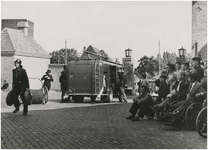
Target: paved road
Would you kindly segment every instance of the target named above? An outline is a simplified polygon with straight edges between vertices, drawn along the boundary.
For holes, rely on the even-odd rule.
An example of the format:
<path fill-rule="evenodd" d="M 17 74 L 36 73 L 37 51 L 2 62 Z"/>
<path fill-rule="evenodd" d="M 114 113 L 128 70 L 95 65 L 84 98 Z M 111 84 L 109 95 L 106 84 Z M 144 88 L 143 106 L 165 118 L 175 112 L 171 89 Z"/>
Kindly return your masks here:
<path fill-rule="evenodd" d="M 29 108 L 30 110 L 27 116 L 23 116 L 21 111 L 16 114 L 11 113 L 14 108 L 2 105 L 1 122 L 1 149 L 12 149 L 16 148 L 21 149 L 94 149 L 207 149 L 207 139 L 201 138 L 196 131 L 191 131 L 185 127 L 178 129 L 176 128 L 163 126 L 163 123 L 155 120 L 150 120 L 146 118 L 137 122 L 132 122 L 131 120 L 127 120 L 123 117 L 130 115 L 127 113 L 132 103 L 118 103 L 116 98 L 112 104 L 92 104 L 87 101 L 83 104 L 67 103 L 63 104 L 59 102 L 59 94 L 50 93 L 50 101 L 45 105 L 31 105 Z M 53 97 L 57 97 L 57 99 L 53 99 Z"/>

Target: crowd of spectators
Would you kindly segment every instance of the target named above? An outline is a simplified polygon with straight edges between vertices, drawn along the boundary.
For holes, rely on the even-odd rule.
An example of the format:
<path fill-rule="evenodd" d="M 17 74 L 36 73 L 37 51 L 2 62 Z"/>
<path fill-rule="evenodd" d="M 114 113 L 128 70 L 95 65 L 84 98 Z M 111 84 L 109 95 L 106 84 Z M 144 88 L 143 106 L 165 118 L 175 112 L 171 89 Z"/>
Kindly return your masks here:
<path fill-rule="evenodd" d="M 167 64 L 166 68 L 161 72 L 159 79 L 155 80 L 155 84 L 156 88 L 155 92 L 158 94 L 156 101 L 154 101 L 148 88 L 149 88 L 147 81 L 144 82 L 145 84 L 140 83 L 141 91 L 139 95 L 133 99 L 134 102 L 132 106 L 129 111 L 131 115 L 125 118 L 135 121 L 138 121 L 146 115 L 151 114 L 151 115 L 160 113 L 161 117 L 160 119 L 168 122 L 164 125 L 173 125 L 174 121 L 180 124 L 180 122 L 175 121 L 184 111 L 190 104 L 197 101 L 202 103 L 206 99 L 207 89 L 207 62 L 201 62 L 201 57 L 195 57 L 189 62 L 176 62 L 176 64 Z M 167 121 L 163 118 L 168 118 Z"/>

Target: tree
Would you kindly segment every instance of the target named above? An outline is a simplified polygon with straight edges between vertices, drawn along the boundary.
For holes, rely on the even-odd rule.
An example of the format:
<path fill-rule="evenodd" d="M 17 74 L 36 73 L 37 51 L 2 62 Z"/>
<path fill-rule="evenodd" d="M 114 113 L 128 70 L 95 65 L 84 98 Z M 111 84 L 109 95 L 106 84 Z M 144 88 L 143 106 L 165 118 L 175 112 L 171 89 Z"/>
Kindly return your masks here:
<path fill-rule="evenodd" d="M 159 64 L 158 60 L 153 57 L 154 56 L 150 57 L 144 56 L 139 60 L 138 59 L 139 64 L 137 68 L 138 75 L 139 74 L 141 75 L 145 73 L 145 74 L 147 73 L 151 75 L 152 76 L 154 76 L 156 71 L 157 73 L 159 70 Z"/>
<path fill-rule="evenodd" d="M 50 62 L 52 64 L 65 64 L 65 62 L 69 62 L 70 61 L 79 59 L 77 54 L 77 50 L 76 50 L 72 48 L 73 49 L 62 49 L 54 51 L 51 53 L 50 53 L 52 56 Z"/>

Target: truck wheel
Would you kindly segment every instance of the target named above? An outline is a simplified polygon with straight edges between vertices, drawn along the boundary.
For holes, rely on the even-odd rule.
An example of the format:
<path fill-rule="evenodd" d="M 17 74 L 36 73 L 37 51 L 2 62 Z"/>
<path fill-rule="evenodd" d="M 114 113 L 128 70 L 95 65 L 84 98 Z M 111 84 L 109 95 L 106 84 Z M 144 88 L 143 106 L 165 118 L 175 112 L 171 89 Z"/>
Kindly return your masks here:
<path fill-rule="evenodd" d="M 77 103 L 82 103 L 84 99 L 84 97 L 82 96 L 74 96 L 74 102 Z"/>
<path fill-rule="evenodd" d="M 113 88 L 111 87 L 109 88 L 108 97 L 108 102 L 112 102 L 113 98 Z"/>
<path fill-rule="evenodd" d="M 97 96 L 91 96 L 91 102 L 94 103 L 96 99 Z"/>

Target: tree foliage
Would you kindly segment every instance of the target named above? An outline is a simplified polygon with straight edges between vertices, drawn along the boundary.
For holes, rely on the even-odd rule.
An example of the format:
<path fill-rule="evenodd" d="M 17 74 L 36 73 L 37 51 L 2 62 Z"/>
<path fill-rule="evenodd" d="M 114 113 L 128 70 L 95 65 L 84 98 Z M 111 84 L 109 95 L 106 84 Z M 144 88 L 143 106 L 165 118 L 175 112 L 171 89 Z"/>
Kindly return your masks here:
<path fill-rule="evenodd" d="M 154 56 L 150 57 L 144 56 L 139 60 L 138 59 L 139 64 L 137 68 L 137 70 L 138 74 L 143 75 L 141 74 L 147 73 L 151 75 L 152 76 L 154 76 L 156 71 L 157 73 L 159 70 L 159 64 L 158 60 L 153 57 Z"/>
<path fill-rule="evenodd" d="M 70 61 L 79 59 L 77 54 L 77 50 L 73 49 L 74 48 L 70 49 L 66 48 L 68 49 L 62 49 L 54 51 L 51 53 L 50 53 L 52 56 L 50 62 L 52 64 L 65 64 L 66 60 L 68 62 Z"/>

